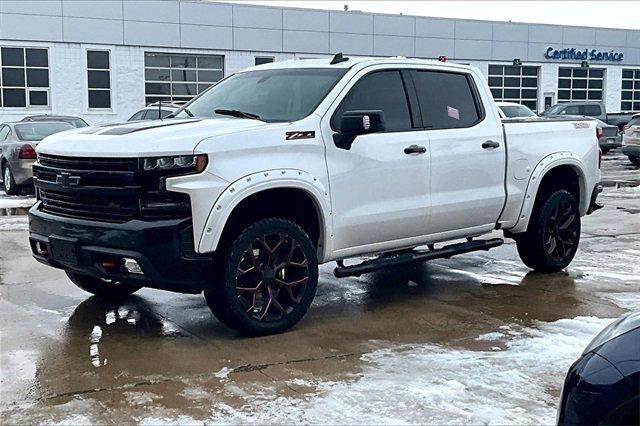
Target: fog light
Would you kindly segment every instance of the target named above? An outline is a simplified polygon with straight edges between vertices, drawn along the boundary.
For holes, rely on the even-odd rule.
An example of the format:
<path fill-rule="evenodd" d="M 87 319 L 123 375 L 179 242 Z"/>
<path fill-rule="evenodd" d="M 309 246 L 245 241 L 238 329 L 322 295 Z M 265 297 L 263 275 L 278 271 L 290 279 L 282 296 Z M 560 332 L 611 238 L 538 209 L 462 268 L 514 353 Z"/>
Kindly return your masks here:
<path fill-rule="evenodd" d="M 133 259 L 129 258 L 124 258 L 124 267 L 127 271 L 127 272 L 135 274 L 143 274 L 143 272 L 137 261 Z"/>

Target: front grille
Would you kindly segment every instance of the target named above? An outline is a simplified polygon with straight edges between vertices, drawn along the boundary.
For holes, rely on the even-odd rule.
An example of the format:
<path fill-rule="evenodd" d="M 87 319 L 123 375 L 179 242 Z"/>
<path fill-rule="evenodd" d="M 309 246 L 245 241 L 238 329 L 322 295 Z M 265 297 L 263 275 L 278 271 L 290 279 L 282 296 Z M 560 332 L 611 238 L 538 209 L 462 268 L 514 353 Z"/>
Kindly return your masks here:
<path fill-rule="evenodd" d="M 157 173 L 143 172 L 140 167 L 140 161 L 135 158 L 101 158 L 67 157 L 40 154 L 38 162 L 34 166 L 34 181 L 41 204 L 41 211 L 60 216 L 108 222 L 122 223 L 135 219 L 147 220 L 185 218 L 189 217 L 191 209 L 188 195 L 160 190 L 160 177 Z"/>

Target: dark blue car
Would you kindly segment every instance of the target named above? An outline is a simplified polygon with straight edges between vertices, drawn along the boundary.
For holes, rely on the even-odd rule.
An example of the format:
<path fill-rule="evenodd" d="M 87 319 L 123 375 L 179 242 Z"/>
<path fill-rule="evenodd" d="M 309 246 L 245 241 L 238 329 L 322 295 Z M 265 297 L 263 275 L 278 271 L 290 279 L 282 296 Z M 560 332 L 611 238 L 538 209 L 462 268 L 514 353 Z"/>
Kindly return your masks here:
<path fill-rule="evenodd" d="M 570 368 L 565 381 L 558 413 L 558 425 L 592 425 L 597 424 L 640 425 L 640 311 L 621 317 L 598 334 L 585 350 L 580 358 Z"/>

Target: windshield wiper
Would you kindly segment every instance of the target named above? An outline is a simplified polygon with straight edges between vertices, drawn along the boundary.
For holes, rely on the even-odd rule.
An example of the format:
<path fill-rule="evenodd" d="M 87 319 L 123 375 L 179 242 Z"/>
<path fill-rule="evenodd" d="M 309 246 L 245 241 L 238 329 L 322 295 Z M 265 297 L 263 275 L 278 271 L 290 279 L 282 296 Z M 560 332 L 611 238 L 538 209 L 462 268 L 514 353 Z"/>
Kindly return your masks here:
<path fill-rule="evenodd" d="M 251 113 L 233 109 L 217 109 L 213 112 L 220 115 L 226 115 L 235 117 L 240 118 L 252 119 L 257 120 L 264 121 L 259 115 Z"/>

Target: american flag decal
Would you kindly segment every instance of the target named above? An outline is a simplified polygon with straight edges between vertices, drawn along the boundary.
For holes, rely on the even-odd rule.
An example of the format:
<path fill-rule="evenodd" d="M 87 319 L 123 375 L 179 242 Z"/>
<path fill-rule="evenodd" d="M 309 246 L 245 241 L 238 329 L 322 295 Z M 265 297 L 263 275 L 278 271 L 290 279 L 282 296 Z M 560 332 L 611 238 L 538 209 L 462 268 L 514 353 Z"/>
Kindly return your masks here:
<path fill-rule="evenodd" d="M 315 131 L 292 131 L 290 132 L 286 132 L 286 140 L 308 139 L 312 139 L 315 138 Z"/>

